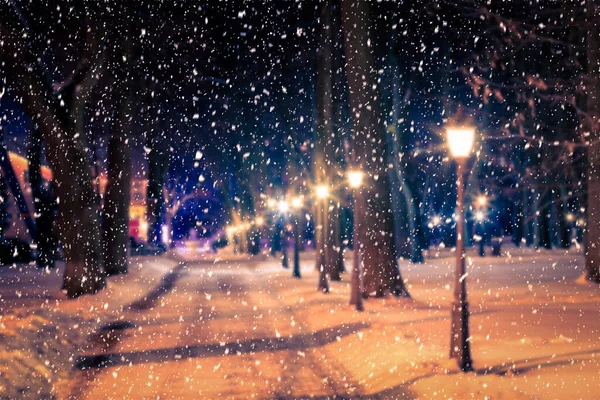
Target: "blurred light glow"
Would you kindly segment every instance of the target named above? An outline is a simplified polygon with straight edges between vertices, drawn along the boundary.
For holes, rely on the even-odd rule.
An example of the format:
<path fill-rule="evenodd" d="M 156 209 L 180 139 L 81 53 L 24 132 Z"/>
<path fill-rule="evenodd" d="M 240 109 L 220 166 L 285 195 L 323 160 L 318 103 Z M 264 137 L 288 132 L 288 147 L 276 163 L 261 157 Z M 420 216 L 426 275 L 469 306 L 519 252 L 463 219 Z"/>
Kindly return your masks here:
<path fill-rule="evenodd" d="M 363 171 L 352 170 L 348 172 L 348 182 L 351 188 L 355 189 L 359 188 L 362 184 L 363 176 Z"/>
<path fill-rule="evenodd" d="M 475 133 L 475 129 L 471 127 L 451 127 L 447 129 L 447 136 L 450 149 L 452 155 L 456 158 L 464 158 L 468 157 L 471 151 L 473 146 Z"/>
<path fill-rule="evenodd" d="M 477 198 L 477 204 L 480 206 L 486 206 L 488 201 L 486 196 L 484 195 L 482 195 Z"/>
<path fill-rule="evenodd" d="M 297 209 L 301 208 L 303 204 L 302 203 L 302 198 L 300 197 L 294 197 L 292 200 L 291 206 L 296 209 Z"/>
<path fill-rule="evenodd" d="M 475 218 L 476 220 L 481 222 L 482 221 L 485 219 L 484 213 L 480 211 L 475 214 Z"/>
<path fill-rule="evenodd" d="M 575 219 L 575 215 L 572 213 L 567 213 L 566 216 L 566 220 L 570 222 L 573 222 Z"/>
<path fill-rule="evenodd" d="M 288 211 L 289 209 L 289 203 L 286 201 L 285 200 L 281 200 L 279 203 L 278 208 L 281 213 L 284 213 Z"/>
<path fill-rule="evenodd" d="M 161 240 L 163 244 L 167 245 L 169 242 L 170 236 L 169 227 L 166 225 L 162 225 L 161 228 Z"/>
<path fill-rule="evenodd" d="M 267 207 L 271 209 L 275 209 L 277 205 L 276 199 L 270 198 L 268 199 L 267 200 Z"/>
<path fill-rule="evenodd" d="M 255 222 L 257 226 L 262 226 L 264 223 L 264 218 L 259 216 L 259 217 L 256 218 Z"/>
<path fill-rule="evenodd" d="M 328 187 L 324 185 L 321 185 L 316 188 L 316 192 L 317 198 L 322 199 L 324 199 L 328 197 L 329 195 L 329 191 Z"/>

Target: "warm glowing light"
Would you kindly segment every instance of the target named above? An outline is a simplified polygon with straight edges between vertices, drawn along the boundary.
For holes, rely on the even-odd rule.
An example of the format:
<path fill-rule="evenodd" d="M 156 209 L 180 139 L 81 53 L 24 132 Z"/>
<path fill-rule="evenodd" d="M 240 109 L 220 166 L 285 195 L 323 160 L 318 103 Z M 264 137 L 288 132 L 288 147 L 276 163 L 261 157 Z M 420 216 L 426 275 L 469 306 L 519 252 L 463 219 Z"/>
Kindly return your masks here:
<path fill-rule="evenodd" d="M 281 213 L 284 213 L 288 211 L 289 209 L 289 203 L 286 201 L 285 200 L 281 200 L 279 203 L 278 208 Z"/>
<path fill-rule="evenodd" d="M 292 201 L 291 205 L 294 209 L 298 209 L 302 207 L 302 198 L 300 197 L 296 197 L 292 199 Z"/>
<path fill-rule="evenodd" d="M 442 221 L 441 217 L 436 215 L 437 216 L 433 216 L 432 221 L 432 222 L 434 226 L 438 226 L 440 225 Z"/>
<path fill-rule="evenodd" d="M 162 225 L 161 228 L 161 242 L 166 245 L 169 244 L 170 237 L 170 233 L 169 228 L 167 225 Z"/>
<path fill-rule="evenodd" d="M 234 227 L 227 227 L 227 233 L 230 237 L 231 236 L 236 232 L 236 228 Z"/>
<path fill-rule="evenodd" d="M 328 187 L 324 185 L 321 185 L 316 188 L 316 192 L 317 198 L 322 199 L 324 199 L 328 197 L 329 195 L 329 191 Z"/>
<path fill-rule="evenodd" d="M 452 127 L 447 129 L 447 136 L 450 149 L 452 155 L 456 158 L 464 158 L 468 157 L 472 149 L 475 133 L 475 129 L 471 127 L 458 127 L 456 128 Z"/>
<path fill-rule="evenodd" d="M 262 226 L 264 223 L 264 218 L 259 216 L 259 217 L 256 218 L 255 222 L 257 226 Z"/>
<path fill-rule="evenodd" d="M 486 196 L 482 195 L 477 198 L 477 204 L 480 206 L 486 206 L 488 201 Z"/>
<path fill-rule="evenodd" d="M 350 186 L 350 187 L 355 189 L 360 187 L 362 183 L 363 177 L 363 172 L 361 171 L 348 171 L 348 182 Z"/>
<path fill-rule="evenodd" d="M 275 209 L 277 205 L 276 199 L 270 198 L 268 199 L 267 200 L 267 207 L 271 209 Z"/>
<path fill-rule="evenodd" d="M 485 218 L 484 214 L 482 214 L 484 213 L 480 211 L 475 214 L 475 219 L 480 222 L 484 220 Z"/>
<path fill-rule="evenodd" d="M 567 213 L 566 216 L 566 220 L 569 222 L 573 222 L 575 219 L 575 215 L 571 213 Z"/>

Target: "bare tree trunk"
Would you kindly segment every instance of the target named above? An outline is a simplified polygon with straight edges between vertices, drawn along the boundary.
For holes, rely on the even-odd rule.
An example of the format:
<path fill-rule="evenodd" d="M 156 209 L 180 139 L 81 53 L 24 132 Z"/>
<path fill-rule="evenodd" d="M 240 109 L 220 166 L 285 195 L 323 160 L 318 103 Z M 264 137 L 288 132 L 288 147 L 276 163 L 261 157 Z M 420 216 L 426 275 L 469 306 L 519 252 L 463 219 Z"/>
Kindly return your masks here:
<path fill-rule="evenodd" d="M 389 182 L 386 167 L 386 142 L 380 110 L 380 98 L 369 35 L 370 15 L 369 1 L 342 0 L 342 19 L 345 41 L 346 66 L 350 96 L 352 123 L 353 150 L 356 156 L 356 160 L 367 173 L 364 191 L 365 216 L 361 219 L 363 223 L 359 230 L 359 243 L 364 244 L 363 253 L 364 267 L 363 276 L 363 296 L 383 296 L 386 292 L 393 291 L 398 294 L 409 296 L 399 273 L 396 250 L 393 235 L 393 225 Z"/>
<path fill-rule="evenodd" d="M 317 134 L 314 159 L 315 177 L 318 185 L 327 185 L 333 192 L 335 184 L 331 181 L 336 177 L 332 174 L 333 166 L 333 152 L 331 148 L 333 137 L 333 99 L 332 95 L 333 89 L 333 61 L 332 56 L 333 50 L 332 7 L 331 0 L 324 0 L 321 9 L 319 40 L 319 51 L 317 57 L 317 92 L 316 96 L 317 110 Z M 334 235 L 337 231 L 334 227 L 337 220 L 335 212 L 329 212 L 327 220 L 320 222 L 325 234 L 324 238 L 327 248 L 325 270 L 332 280 L 340 281 L 339 255 L 336 249 Z M 320 256 L 317 252 L 317 265 L 320 266 Z"/>
<path fill-rule="evenodd" d="M 162 136 L 165 133 L 155 128 L 148 140 L 148 146 L 151 150 L 148 156 L 148 183 L 146 199 L 146 214 L 148 229 L 148 242 L 155 244 L 160 243 L 164 201 L 163 190 L 166 167 L 166 163 L 165 144 L 166 138 Z"/>
<path fill-rule="evenodd" d="M 587 94 L 588 110 L 593 119 L 591 123 L 587 154 L 588 164 L 587 172 L 588 176 L 587 185 L 587 228 L 585 237 L 586 263 L 586 279 L 595 282 L 600 282 L 600 151 L 600 43 L 599 39 L 600 31 L 600 11 L 597 4 L 593 2 L 589 5 L 589 13 L 587 43 L 588 71 L 590 81 Z"/>
<path fill-rule="evenodd" d="M 54 219 L 55 203 L 50 189 L 44 189 L 42 181 L 41 168 L 42 139 L 39 131 L 33 122 L 31 123 L 29 144 L 27 153 L 28 157 L 29 182 L 30 184 L 35 215 L 37 254 L 37 265 L 42 268 L 54 266 L 57 249 L 57 244 L 52 231 L 52 227 Z"/>
<path fill-rule="evenodd" d="M 11 82 L 23 97 L 22 107 L 38 126 L 47 150 L 47 158 L 52 169 L 59 210 L 57 222 L 57 232 L 63 244 L 66 266 L 63 283 L 63 287 L 69 297 L 76 297 L 84 294 L 97 292 L 105 286 L 100 240 L 100 232 L 95 195 L 92 185 L 90 164 L 81 141 L 81 132 L 75 131 L 73 125 L 69 123 L 69 116 L 56 97 L 44 73 L 37 64 L 36 56 L 30 53 L 27 43 L 23 42 L 22 35 L 0 24 L 0 33 L 3 38 L 4 46 L 0 46 L 0 51 L 4 53 L 3 59 L 7 61 L 4 67 L 11 78 Z M 7 53 L 12 55 L 4 57 Z"/>
<path fill-rule="evenodd" d="M 128 19 L 129 15 L 128 9 L 125 4 L 121 10 L 122 15 L 120 27 L 123 39 L 119 39 L 117 32 L 113 32 L 114 41 L 118 42 L 113 44 L 112 65 L 114 69 L 116 82 L 112 85 L 112 103 L 114 110 L 108 147 L 108 164 L 107 171 L 108 179 L 104 197 L 103 220 L 103 243 L 105 258 L 105 270 L 107 275 L 114 275 L 128 273 L 129 213 L 131 186 L 131 166 L 129 140 L 131 125 L 131 68 L 132 46 Z"/>

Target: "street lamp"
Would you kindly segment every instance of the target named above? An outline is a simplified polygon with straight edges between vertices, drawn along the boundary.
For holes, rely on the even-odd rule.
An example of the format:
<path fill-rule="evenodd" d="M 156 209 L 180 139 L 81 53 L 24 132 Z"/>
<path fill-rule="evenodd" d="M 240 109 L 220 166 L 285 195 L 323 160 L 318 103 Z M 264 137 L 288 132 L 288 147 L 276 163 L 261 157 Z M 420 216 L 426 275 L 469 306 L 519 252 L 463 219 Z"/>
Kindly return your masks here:
<path fill-rule="evenodd" d="M 301 196 L 293 198 L 291 203 L 292 207 L 295 211 L 295 215 L 294 236 L 294 258 L 293 277 L 297 278 L 301 278 L 299 258 L 299 250 L 300 232 L 299 228 L 300 222 L 300 216 L 301 210 L 303 205 Z"/>
<path fill-rule="evenodd" d="M 363 180 L 363 173 L 358 170 L 348 171 L 348 183 L 353 192 L 353 212 L 354 216 L 353 233 L 353 245 L 354 249 L 352 275 L 351 282 L 351 295 L 350 304 L 355 306 L 357 311 L 363 311 L 364 309 L 361 293 L 360 270 L 360 253 L 359 228 L 361 224 L 360 219 L 362 212 L 362 196 L 359 191 Z"/>
<path fill-rule="evenodd" d="M 480 195 L 482 196 L 478 196 L 477 200 L 477 204 L 479 207 L 483 207 L 487 205 L 487 197 L 484 195 Z"/>
<path fill-rule="evenodd" d="M 316 189 L 316 195 L 319 200 L 321 200 L 321 208 L 322 206 L 321 215 L 321 235 L 319 257 L 319 278 L 318 289 L 323 291 L 324 293 L 328 293 L 329 289 L 326 274 L 326 237 L 325 233 L 327 222 L 327 217 L 328 209 L 327 205 L 328 201 L 329 191 L 328 187 L 324 185 L 319 185 Z"/>
<path fill-rule="evenodd" d="M 459 367 L 464 371 L 472 371 L 469 337 L 469 316 L 466 287 L 464 239 L 464 182 L 466 161 L 471 152 L 475 134 L 475 129 L 470 127 L 461 128 L 447 128 L 447 137 L 451 153 L 457 162 L 457 216 L 456 251 L 456 268 L 454 294 L 451 315 L 451 330 L 450 357 L 458 360 Z"/>
<path fill-rule="evenodd" d="M 280 213 L 282 220 L 283 243 L 282 250 L 282 267 L 287 269 L 289 267 L 287 247 L 287 228 L 286 223 L 287 217 L 287 213 L 289 209 L 289 203 L 285 200 L 281 200 L 278 204 L 278 209 Z"/>

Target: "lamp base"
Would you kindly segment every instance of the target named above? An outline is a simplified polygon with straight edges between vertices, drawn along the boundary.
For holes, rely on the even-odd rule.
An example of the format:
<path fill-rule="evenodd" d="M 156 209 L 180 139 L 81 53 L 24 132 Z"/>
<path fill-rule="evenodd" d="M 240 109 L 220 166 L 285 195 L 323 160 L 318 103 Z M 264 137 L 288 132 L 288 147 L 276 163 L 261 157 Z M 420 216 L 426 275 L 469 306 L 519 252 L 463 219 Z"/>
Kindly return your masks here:
<path fill-rule="evenodd" d="M 450 358 L 456 358 L 460 369 L 464 372 L 473 371 L 470 349 L 469 334 L 469 321 L 468 302 L 452 301 L 451 322 L 451 329 Z"/>

